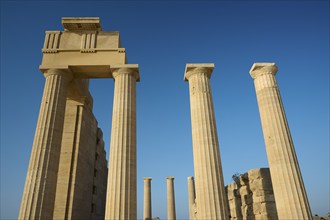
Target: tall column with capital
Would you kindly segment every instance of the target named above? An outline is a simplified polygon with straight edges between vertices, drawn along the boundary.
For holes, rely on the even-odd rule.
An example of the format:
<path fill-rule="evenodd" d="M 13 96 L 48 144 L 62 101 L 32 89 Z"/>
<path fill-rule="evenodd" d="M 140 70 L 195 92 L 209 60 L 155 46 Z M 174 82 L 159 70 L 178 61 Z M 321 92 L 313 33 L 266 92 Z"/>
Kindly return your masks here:
<path fill-rule="evenodd" d="M 167 219 L 170 220 L 175 220 L 176 218 L 175 201 L 174 184 L 174 177 L 170 176 L 168 177 L 167 178 L 167 203 L 168 215 Z"/>
<path fill-rule="evenodd" d="M 144 215 L 143 219 L 146 220 L 151 220 L 152 218 L 152 210 L 151 193 L 151 182 L 152 178 L 148 177 L 146 178 L 144 178 Z"/>
<path fill-rule="evenodd" d="M 278 69 L 275 63 L 255 63 L 249 72 L 254 80 L 254 82 L 262 126 L 266 148 L 270 170 L 276 205 L 279 219 L 311 219 L 312 217 L 303 181 L 298 162 L 290 132 L 284 109 L 275 76 Z"/>
<path fill-rule="evenodd" d="M 192 131 L 193 150 L 196 194 L 197 219 L 229 219 L 227 197 L 225 191 L 220 155 L 218 139 L 211 91 L 210 82 L 210 78 L 215 64 L 187 64 L 185 72 L 184 80 L 189 82 L 190 100 Z"/>
<path fill-rule="evenodd" d="M 105 219 L 136 219 L 136 146 L 136 83 L 139 79 L 138 65 L 130 64 L 126 64 L 112 69 L 113 78 L 115 82 L 112 121 L 110 151 L 106 206 Z"/>
<path fill-rule="evenodd" d="M 26 179 L 22 201 L 18 218 L 21 219 L 51 219 L 53 215 L 57 176 L 64 119 L 67 91 L 69 82 L 72 80 L 72 74 L 69 70 L 51 69 L 44 74 L 46 79 L 36 130 Z"/>

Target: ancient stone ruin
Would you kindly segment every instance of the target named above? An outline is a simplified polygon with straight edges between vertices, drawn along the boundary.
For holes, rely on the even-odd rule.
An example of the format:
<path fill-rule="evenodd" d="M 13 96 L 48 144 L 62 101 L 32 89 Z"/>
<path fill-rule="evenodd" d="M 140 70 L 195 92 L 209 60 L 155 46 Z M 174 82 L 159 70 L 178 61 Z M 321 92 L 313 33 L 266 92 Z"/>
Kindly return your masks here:
<path fill-rule="evenodd" d="M 62 18 L 63 31 L 47 31 L 42 51 L 43 55 L 40 70 L 45 78 L 45 84 L 20 210 L 18 219 L 137 219 L 136 180 L 136 84 L 140 79 L 138 64 L 127 64 L 126 53 L 120 42 L 119 33 L 102 30 L 99 18 Z M 276 63 L 254 63 L 250 71 L 255 86 L 270 169 L 252 169 L 225 188 L 224 183 L 210 82 L 214 66 L 211 62 L 201 64 L 187 64 L 184 76 L 189 85 L 194 162 L 194 177 L 188 177 L 190 219 L 312 219 L 311 212 L 289 129 L 275 76 L 277 69 Z M 89 80 L 95 78 L 114 78 L 114 94 L 109 165 L 108 170 L 102 133 L 93 114 L 93 99 L 88 88 Z M 176 219 L 174 184 L 174 177 L 167 177 L 168 219 Z M 144 178 L 144 219 L 152 219 L 151 194 L 151 178 Z"/>
<path fill-rule="evenodd" d="M 240 220 L 254 219 L 258 220 L 269 219 L 278 219 L 276 208 L 275 200 L 271 181 L 269 169 L 267 168 L 257 168 L 249 171 L 237 177 L 234 182 L 227 185 L 226 188 L 228 199 L 230 214 L 230 218 Z"/>

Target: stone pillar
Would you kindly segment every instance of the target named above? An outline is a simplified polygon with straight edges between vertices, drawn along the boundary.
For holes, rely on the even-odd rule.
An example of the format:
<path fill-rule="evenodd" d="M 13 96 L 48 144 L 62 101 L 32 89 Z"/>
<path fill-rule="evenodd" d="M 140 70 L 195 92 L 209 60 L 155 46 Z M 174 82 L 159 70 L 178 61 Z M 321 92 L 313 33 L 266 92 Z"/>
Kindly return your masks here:
<path fill-rule="evenodd" d="M 240 187 L 238 191 L 241 198 L 241 210 L 242 218 L 243 220 L 256 219 L 254 218 L 253 205 L 253 199 L 252 192 L 250 188 L 248 174 L 246 173 L 239 176 L 239 183 Z M 273 219 L 271 220 L 275 220 L 277 219 Z"/>
<path fill-rule="evenodd" d="M 255 63 L 251 68 L 250 73 L 254 81 L 262 126 L 266 148 L 270 170 L 277 210 L 279 219 L 311 219 L 311 213 L 304 185 L 289 128 L 275 76 L 278 69 L 274 63 Z"/>
<path fill-rule="evenodd" d="M 189 211 L 190 220 L 192 220 L 196 218 L 196 214 L 195 199 L 196 198 L 195 193 L 195 187 L 194 178 L 191 176 L 189 176 L 188 179 L 188 195 Z"/>
<path fill-rule="evenodd" d="M 151 193 L 151 182 L 152 178 L 148 177 L 146 178 L 144 178 L 144 215 L 143 219 L 146 220 L 151 220 L 152 218 L 152 210 Z"/>
<path fill-rule="evenodd" d="M 44 73 L 46 80 L 36 129 L 25 185 L 24 191 L 18 219 L 51 219 L 53 214 L 58 169 L 59 163 L 60 151 L 64 119 L 66 100 L 68 85 L 72 78 L 71 72 L 67 70 L 51 69 Z"/>
<path fill-rule="evenodd" d="M 168 177 L 167 178 L 167 202 L 168 216 L 168 220 L 175 220 L 176 218 L 175 201 L 174 184 L 174 177 L 170 176 Z"/>
<path fill-rule="evenodd" d="M 217 132 L 213 106 L 210 82 L 210 77 L 215 64 L 187 64 L 184 79 L 189 82 L 192 129 L 194 165 L 196 193 L 197 219 L 228 219 L 228 203 L 224 185 L 220 156 Z"/>
<path fill-rule="evenodd" d="M 249 187 L 252 193 L 253 209 L 253 215 L 255 220 L 262 220 L 267 219 L 278 220 L 278 216 L 277 214 L 276 207 L 271 180 L 270 173 L 268 168 L 259 168 L 248 171 Z"/>
<path fill-rule="evenodd" d="M 113 77 L 115 82 L 112 121 L 110 151 L 108 180 L 107 191 L 106 210 L 105 219 L 136 219 L 136 136 L 136 81 L 139 80 L 138 66 L 133 64 L 128 64 L 112 69 Z"/>
<path fill-rule="evenodd" d="M 226 188 L 227 190 L 228 201 L 230 217 L 233 220 L 242 220 L 242 216 L 241 209 L 242 204 L 241 199 L 239 193 L 239 188 L 236 182 L 231 182 L 233 183 L 228 184 Z M 239 182 L 238 180 L 237 182 Z"/>

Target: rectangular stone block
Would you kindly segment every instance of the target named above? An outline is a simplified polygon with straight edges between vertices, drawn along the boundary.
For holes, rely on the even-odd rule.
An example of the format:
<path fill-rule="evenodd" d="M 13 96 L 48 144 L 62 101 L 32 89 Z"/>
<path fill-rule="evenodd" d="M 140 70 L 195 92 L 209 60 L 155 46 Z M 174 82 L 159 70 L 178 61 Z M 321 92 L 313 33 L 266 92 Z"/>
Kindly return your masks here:
<path fill-rule="evenodd" d="M 239 189 L 239 193 L 241 196 L 245 195 L 252 194 L 251 190 L 250 190 L 249 186 L 241 186 Z"/>
<path fill-rule="evenodd" d="M 254 203 L 253 206 L 253 212 L 255 215 L 260 214 L 270 214 L 274 211 L 272 210 L 276 210 L 276 207 L 274 203 Z"/>
<path fill-rule="evenodd" d="M 253 194 L 253 201 L 254 203 L 269 202 L 275 202 L 275 199 L 273 194 L 268 194 L 260 196 L 257 196 Z"/>

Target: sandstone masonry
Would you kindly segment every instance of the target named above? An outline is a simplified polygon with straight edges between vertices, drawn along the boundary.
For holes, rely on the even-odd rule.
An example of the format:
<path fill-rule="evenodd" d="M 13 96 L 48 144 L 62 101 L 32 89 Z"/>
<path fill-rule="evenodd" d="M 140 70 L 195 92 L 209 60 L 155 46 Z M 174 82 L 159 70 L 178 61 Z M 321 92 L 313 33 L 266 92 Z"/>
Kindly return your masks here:
<path fill-rule="evenodd" d="M 276 208 L 275 200 L 271 181 L 269 169 L 267 168 L 257 168 L 249 171 L 243 174 L 236 178 L 235 182 L 230 183 L 226 187 L 226 192 L 227 192 L 230 214 L 230 219 L 245 220 L 255 219 L 258 220 L 269 219 L 274 220 L 278 219 Z"/>

